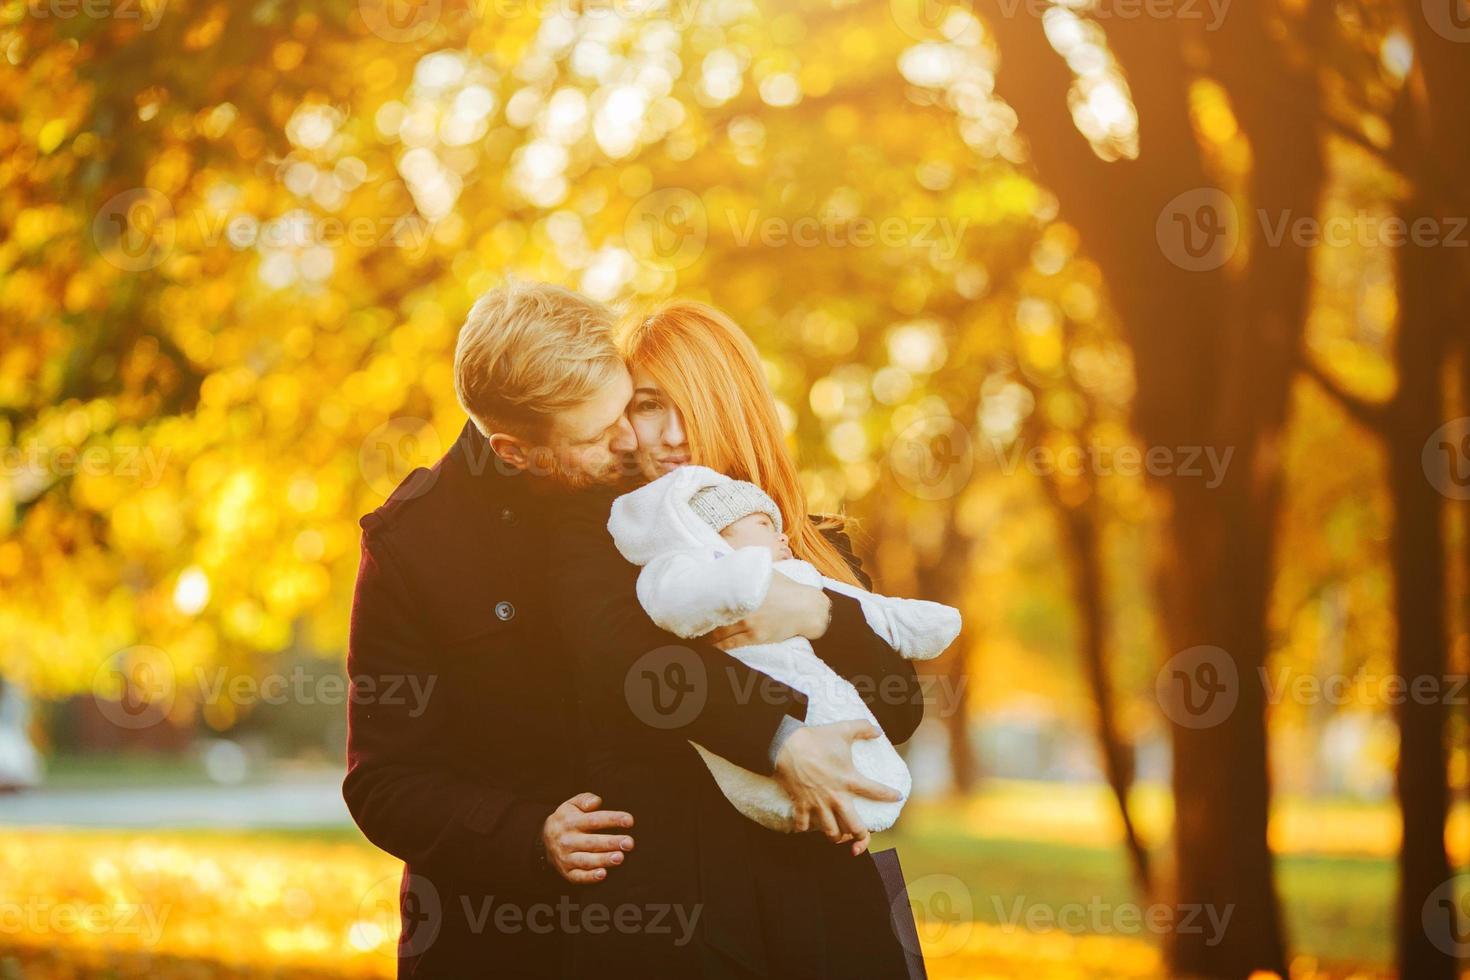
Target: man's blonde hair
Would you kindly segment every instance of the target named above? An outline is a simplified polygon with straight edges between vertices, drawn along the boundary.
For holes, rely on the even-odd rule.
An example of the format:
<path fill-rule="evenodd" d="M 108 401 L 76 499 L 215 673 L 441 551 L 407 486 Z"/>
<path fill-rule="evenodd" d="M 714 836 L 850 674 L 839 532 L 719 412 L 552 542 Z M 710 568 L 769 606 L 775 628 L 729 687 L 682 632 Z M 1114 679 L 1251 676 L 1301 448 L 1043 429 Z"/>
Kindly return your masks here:
<path fill-rule="evenodd" d="M 623 364 L 612 337 L 612 314 L 602 304 L 550 283 L 511 281 L 484 294 L 472 308 L 459 332 L 454 359 L 454 382 L 457 399 L 484 435 L 500 432 L 531 437 L 543 434 L 553 414 L 586 401 Z"/>

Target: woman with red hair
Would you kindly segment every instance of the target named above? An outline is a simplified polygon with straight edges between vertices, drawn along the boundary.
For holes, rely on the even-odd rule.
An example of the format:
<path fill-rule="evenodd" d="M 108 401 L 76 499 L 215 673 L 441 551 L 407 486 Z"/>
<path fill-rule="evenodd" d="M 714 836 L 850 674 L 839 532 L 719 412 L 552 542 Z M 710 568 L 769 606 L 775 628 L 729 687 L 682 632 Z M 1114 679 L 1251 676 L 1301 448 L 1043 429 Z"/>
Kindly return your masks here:
<path fill-rule="evenodd" d="M 635 814 L 638 845 L 620 868 L 587 890 L 587 898 L 615 923 L 619 909 L 665 908 L 691 928 L 658 933 L 640 916 L 640 926 L 574 934 L 572 976 L 605 976 L 883 980 L 924 974 L 895 855 L 868 855 L 866 828 L 853 819 L 850 797 L 811 821 L 811 832 L 783 834 L 744 819 L 724 797 L 688 740 L 697 725 L 729 729 L 768 722 L 769 715 L 734 710 L 728 702 L 786 705 L 779 728 L 743 734 L 770 741 L 769 760 L 730 757 L 745 769 L 772 775 L 800 803 L 801 774 L 789 771 L 785 739 L 802 741 L 803 749 L 837 734 L 832 764 L 851 772 L 847 790 L 874 799 L 898 799 L 851 767 L 851 740 L 878 735 L 867 723 L 854 722 L 838 734 L 803 725 L 805 699 L 772 679 L 730 693 L 728 679 L 737 676 L 700 648 L 652 626 L 633 591 L 638 569 L 619 556 L 606 529 L 611 495 L 563 519 L 556 559 L 563 629 L 577 657 L 576 684 L 587 778 L 609 805 Z M 869 588 L 838 515 L 812 516 L 755 346 L 731 319 L 705 304 L 673 300 L 626 323 L 619 339 L 635 388 L 627 413 L 637 435 L 639 468 L 648 480 L 691 462 L 763 488 L 780 508 L 792 553 L 832 579 Z M 858 690 L 887 737 L 896 744 L 907 740 L 922 719 L 922 698 L 912 666 L 870 630 L 850 596 L 791 583 L 828 613 L 802 623 L 817 655 Z M 722 649 L 797 635 L 751 619 L 703 638 Z"/>

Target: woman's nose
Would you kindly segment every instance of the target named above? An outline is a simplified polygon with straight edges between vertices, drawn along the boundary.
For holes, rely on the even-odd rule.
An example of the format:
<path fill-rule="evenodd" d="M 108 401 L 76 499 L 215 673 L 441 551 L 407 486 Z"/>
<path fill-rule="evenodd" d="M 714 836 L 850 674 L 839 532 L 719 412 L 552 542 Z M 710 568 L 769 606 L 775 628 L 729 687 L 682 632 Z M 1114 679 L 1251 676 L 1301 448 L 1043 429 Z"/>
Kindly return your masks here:
<path fill-rule="evenodd" d="M 666 428 L 664 432 L 664 442 L 671 448 L 679 448 L 684 446 L 687 440 L 682 425 L 682 419 L 678 411 L 672 411 Z"/>

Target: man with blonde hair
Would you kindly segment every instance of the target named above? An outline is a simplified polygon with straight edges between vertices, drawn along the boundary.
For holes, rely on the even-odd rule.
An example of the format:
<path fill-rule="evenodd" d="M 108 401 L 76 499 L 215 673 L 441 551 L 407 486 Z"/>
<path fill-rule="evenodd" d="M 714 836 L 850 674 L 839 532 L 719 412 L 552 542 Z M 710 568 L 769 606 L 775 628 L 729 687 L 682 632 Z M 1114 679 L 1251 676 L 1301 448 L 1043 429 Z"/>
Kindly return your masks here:
<path fill-rule="evenodd" d="M 636 858 L 632 814 L 609 808 L 578 777 L 571 657 L 554 622 L 548 556 L 559 508 L 576 490 L 612 484 L 634 471 L 635 435 L 625 414 L 634 386 L 612 339 L 611 316 L 604 306 L 552 284 L 512 282 L 478 299 L 459 333 L 454 362 L 455 391 L 469 418 L 452 448 L 432 468 L 411 473 L 383 506 L 363 518 L 362 555 L 352 613 L 348 669 L 352 679 L 345 800 L 365 836 L 406 863 L 400 895 L 399 977 L 555 977 L 564 973 L 568 933 L 584 927 L 573 897 Z M 839 763 L 847 742 L 815 725 L 810 738 L 786 738 L 805 715 L 802 696 L 757 673 L 714 646 L 688 640 L 684 646 L 704 661 L 709 682 L 702 712 L 665 738 L 693 739 L 755 771 L 770 773 L 818 801 L 846 791 L 853 769 Z M 794 635 L 797 625 L 829 614 L 822 591 L 793 584 L 772 591 L 749 621 L 748 642 Z"/>
<path fill-rule="evenodd" d="M 620 464 L 635 444 L 623 411 L 632 396 L 632 382 L 612 339 L 611 313 L 602 305 L 550 283 L 513 283 L 483 295 L 473 308 L 460 332 L 455 352 L 454 379 L 456 395 L 495 455 L 511 467 L 551 479 L 551 485 L 562 490 L 612 482 L 620 475 Z"/>

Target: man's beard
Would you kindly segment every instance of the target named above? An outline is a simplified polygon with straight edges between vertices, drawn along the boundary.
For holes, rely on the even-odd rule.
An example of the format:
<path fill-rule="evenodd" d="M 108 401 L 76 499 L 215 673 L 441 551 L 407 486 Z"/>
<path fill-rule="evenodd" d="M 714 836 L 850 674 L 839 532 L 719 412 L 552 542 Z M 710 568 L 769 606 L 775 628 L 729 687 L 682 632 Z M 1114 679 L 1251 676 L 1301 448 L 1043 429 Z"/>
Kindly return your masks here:
<path fill-rule="evenodd" d="M 595 488 L 605 488 L 622 492 L 636 488 L 646 482 L 646 478 L 634 453 L 617 453 L 611 455 L 605 464 L 595 467 L 587 467 L 581 459 L 554 458 L 552 468 L 546 475 L 547 488 L 557 493 L 571 494 Z"/>

